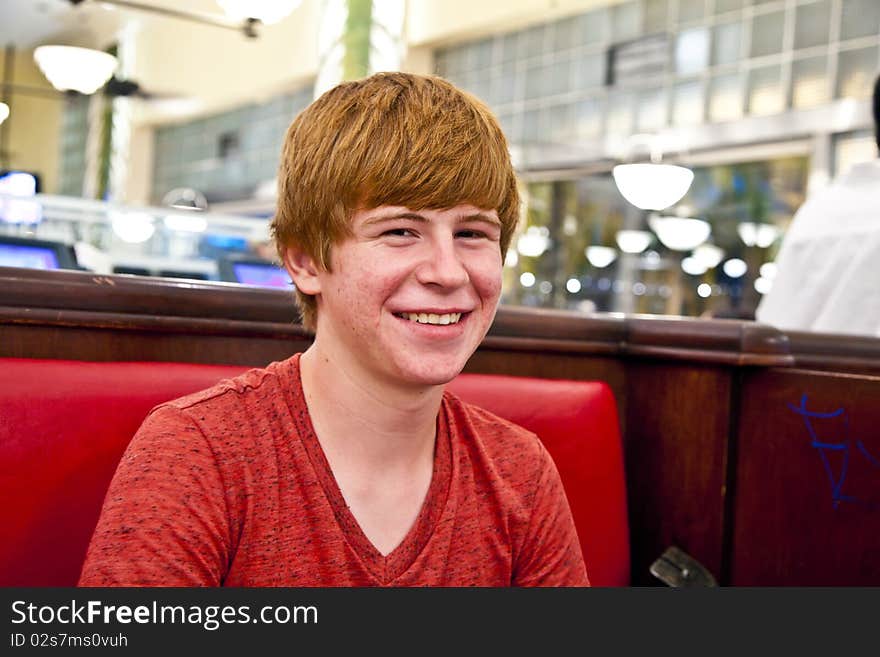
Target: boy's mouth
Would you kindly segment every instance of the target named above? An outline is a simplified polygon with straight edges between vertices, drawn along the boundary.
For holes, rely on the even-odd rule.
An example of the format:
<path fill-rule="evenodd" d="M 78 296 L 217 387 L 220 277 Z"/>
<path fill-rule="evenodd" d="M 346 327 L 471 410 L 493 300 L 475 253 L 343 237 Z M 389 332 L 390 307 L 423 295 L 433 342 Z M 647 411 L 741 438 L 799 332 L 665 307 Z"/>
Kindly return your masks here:
<path fill-rule="evenodd" d="M 442 325 L 455 324 L 461 320 L 463 313 L 459 312 L 445 313 L 440 314 L 436 313 L 426 313 L 402 312 L 400 313 L 394 313 L 397 317 L 422 324 Z"/>

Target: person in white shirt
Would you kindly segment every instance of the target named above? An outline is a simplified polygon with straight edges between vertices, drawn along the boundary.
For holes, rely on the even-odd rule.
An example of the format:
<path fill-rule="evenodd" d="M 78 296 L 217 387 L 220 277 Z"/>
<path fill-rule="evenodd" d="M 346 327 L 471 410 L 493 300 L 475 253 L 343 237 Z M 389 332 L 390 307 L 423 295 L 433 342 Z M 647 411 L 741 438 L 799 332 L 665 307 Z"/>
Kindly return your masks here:
<path fill-rule="evenodd" d="M 756 320 L 786 330 L 800 330 L 857 335 L 880 336 L 880 157 L 871 161 L 855 165 L 827 188 L 810 199 L 798 210 L 784 238 L 777 259 L 778 270 L 772 289 L 763 298 L 756 311 Z M 873 111 L 878 149 L 880 149 L 880 76 L 874 86 Z"/>

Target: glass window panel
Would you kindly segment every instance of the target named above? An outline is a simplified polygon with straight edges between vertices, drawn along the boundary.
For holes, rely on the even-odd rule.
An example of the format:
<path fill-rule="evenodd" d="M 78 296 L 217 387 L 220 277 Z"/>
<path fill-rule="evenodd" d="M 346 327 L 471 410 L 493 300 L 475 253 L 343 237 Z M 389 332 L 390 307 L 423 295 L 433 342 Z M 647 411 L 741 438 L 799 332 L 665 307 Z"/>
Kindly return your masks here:
<path fill-rule="evenodd" d="M 606 124 L 606 132 L 610 134 L 621 135 L 628 135 L 633 133 L 634 105 L 634 98 L 632 94 L 626 93 L 618 93 L 608 97 L 608 108 Z"/>
<path fill-rule="evenodd" d="M 573 64 L 576 68 L 575 74 L 576 84 L 578 89 L 588 89 L 600 86 L 604 83 L 606 60 L 604 53 L 598 54 L 583 56 L 576 59 Z"/>
<path fill-rule="evenodd" d="M 710 84 L 708 112 L 711 121 L 724 121 L 741 118 L 743 112 L 743 93 L 741 76 L 737 74 L 714 77 Z"/>
<path fill-rule="evenodd" d="M 556 50 L 564 50 L 572 48 L 578 45 L 578 36 L 577 32 L 579 25 L 576 18 L 568 18 L 555 23 L 553 27 L 553 33 L 552 42 Z"/>
<path fill-rule="evenodd" d="M 667 122 L 667 95 L 664 88 L 644 91 L 640 94 L 638 105 L 638 116 L 637 120 L 638 130 L 647 132 L 659 129 L 665 126 Z"/>
<path fill-rule="evenodd" d="M 715 5 L 715 13 L 719 14 L 730 11 L 738 10 L 742 8 L 745 4 L 744 0 L 715 0 L 714 7 Z"/>
<path fill-rule="evenodd" d="M 792 66 L 792 106 L 796 108 L 813 106 L 828 102 L 830 98 L 826 56 L 819 56 L 795 61 Z"/>
<path fill-rule="evenodd" d="M 630 2 L 623 4 L 617 5 L 612 8 L 612 36 L 614 41 L 623 41 L 637 37 L 640 32 L 641 19 L 640 6 L 639 2 Z"/>
<path fill-rule="evenodd" d="M 554 95 L 568 92 L 570 89 L 570 73 L 571 63 L 569 59 L 563 58 L 546 68 L 547 78 L 545 85 L 545 95 Z"/>
<path fill-rule="evenodd" d="M 782 47 L 784 23 L 784 11 L 780 11 L 752 17 L 752 33 L 751 56 L 756 57 L 768 55 L 780 52 Z"/>
<path fill-rule="evenodd" d="M 669 9 L 669 0 L 645 0 L 644 15 L 644 32 L 649 34 L 652 33 L 662 32 L 667 30 Z"/>
<path fill-rule="evenodd" d="M 797 49 L 827 44 L 829 39 L 830 17 L 830 0 L 823 0 L 819 2 L 799 6 L 796 12 L 795 35 L 794 47 Z"/>
<path fill-rule="evenodd" d="M 707 28 L 698 28 L 681 32 L 677 38 L 675 50 L 675 66 L 677 74 L 688 74 L 701 72 L 708 66 L 709 52 L 709 32 Z"/>
<path fill-rule="evenodd" d="M 526 86 L 525 95 L 526 99 L 533 99 L 540 98 L 546 95 L 546 90 L 548 86 L 548 79 L 551 73 L 551 67 L 540 64 L 529 66 L 526 72 Z"/>
<path fill-rule="evenodd" d="M 473 45 L 472 60 L 472 67 L 476 69 L 485 69 L 492 65 L 492 52 L 494 43 L 494 39 L 488 39 L 477 43 Z"/>
<path fill-rule="evenodd" d="M 855 164 L 874 160 L 877 156 L 877 144 L 873 131 L 865 130 L 838 136 L 834 141 L 834 176 L 844 174 Z"/>
<path fill-rule="evenodd" d="M 703 121 L 703 112 L 704 100 L 703 87 L 700 82 L 691 82 L 677 85 L 674 89 L 673 96 L 673 122 L 677 125 L 683 125 L 699 123 Z"/>
<path fill-rule="evenodd" d="M 535 57 L 543 54 L 544 49 L 546 26 L 542 25 L 526 30 L 523 34 L 523 38 L 520 43 L 520 55 L 523 57 Z"/>
<path fill-rule="evenodd" d="M 678 14 L 677 18 L 680 23 L 690 21 L 698 20 L 704 17 L 706 0 L 679 0 L 678 9 Z"/>
<path fill-rule="evenodd" d="M 609 40 L 610 36 L 610 18 L 608 10 L 604 8 L 581 15 L 577 19 L 579 26 L 579 43 L 586 44 L 590 44 Z"/>
<path fill-rule="evenodd" d="M 718 65 L 730 64 L 736 62 L 740 59 L 742 32 L 742 24 L 738 22 L 721 24 L 714 27 L 714 40 L 712 46 L 712 65 Z"/>
<path fill-rule="evenodd" d="M 503 62 L 511 61 L 516 59 L 518 55 L 518 49 L 519 33 L 514 33 L 512 34 L 508 34 L 501 37 L 501 57 Z"/>
<path fill-rule="evenodd" d="M 866 36 L 876 36 L 880 31 L 880 3 L 875 0 L 843 0 L 840 38 L 842 40 Z"/>
<path fill-rule="evenodd" d="M 511 102 L 515 99 L 516 87 L 516 66 L 515 62 L 505 62 L 500 69 L 500 75 L 496 76 L 493 81 L 493 97 L 498 104 L 503 104 Z"/>
<path fill-rule="evenodd" d="M 541 119 L 540 111 L 536 109 L 524 112 L 522 117 L 523 125 L 523 141 L 527 143 L 534 143 L 542 140 Z"/>
<path fill-rule="evenodd" d="M 877 47 L 872 47 L 839 52 L 838 73 L 836 91 L 836 97 L 871 98 L 873 86 L 877 73 L 878 51 Z"/>
<path fill-rule="evenodd" d="M 600 134 L 602 126 L 602 107 L 600 99 L 589 99 L 579 102 L 576 107 L 575 126 L 575 132 L 578 137 L 585 138 L 597 137 Z"/>
<path fill-rule="evenodd" d="M 570 140 L 572 132 L 572 119 L 573 109 L 570 104 L 561 104 L 550 107 L 547 114 L 548 124 L 547 129 L 549 139 L 555 143 L 561 143 Z"/>
<path fill-rule="evenodd" d="M 473 77 L 471 91 L 478 97 L 482 99 L 491 106 L 497 104 L 493 92 L 491 69 L 485 69 L 476 73 Z"/>
<path fill-rule="evenodd" d="M 752 70 L 749 75 L 749 93 L 748 110 L 751 115 L 764 115 L 778 113 L 785 109 L 785 94 L 782 88 L 781 79 L 781 66 L 776 65 Z"/>

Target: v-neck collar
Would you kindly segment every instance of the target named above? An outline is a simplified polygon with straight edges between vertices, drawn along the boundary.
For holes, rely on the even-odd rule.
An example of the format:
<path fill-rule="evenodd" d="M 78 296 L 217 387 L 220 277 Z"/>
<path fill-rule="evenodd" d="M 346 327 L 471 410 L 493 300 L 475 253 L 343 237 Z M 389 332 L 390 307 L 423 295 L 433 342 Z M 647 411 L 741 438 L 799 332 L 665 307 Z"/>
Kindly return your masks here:
<path fill-rule="evenodd" d="M 452 475 L 452 464 L 448 413 L 444 396 L 438 416 L 431 482 L 418 516 L 400 543 L 388 555 L 382 555 L 365 534 L 347 504 L 315 432 L 308 410 L 302 386 L 299 353 L 290 359 L 292 408 L 300 408 L 304 412 L 292 413 L 302 443 L 305 448 L 313 468 L 334 513 L 337 524 L 348 543 L 371 574 L 383 585 L 390 584 L 410 567 L 429 541 L 445 507 Z"/>

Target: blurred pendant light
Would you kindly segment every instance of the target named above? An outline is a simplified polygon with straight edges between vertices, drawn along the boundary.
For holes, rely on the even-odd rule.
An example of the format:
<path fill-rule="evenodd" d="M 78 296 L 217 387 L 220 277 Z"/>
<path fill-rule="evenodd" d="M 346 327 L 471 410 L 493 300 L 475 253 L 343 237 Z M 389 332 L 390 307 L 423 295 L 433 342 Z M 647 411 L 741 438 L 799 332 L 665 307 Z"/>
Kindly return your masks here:
<path fill-rule="evenodd" d="M 10 112 L 9 106 L 2 102 L 0 102 L 0 125 L 9 117 Z"/>
<path fill-rule="evenodd" d="M 724 250 L 713 244 L 706 243 L 700 245 L 694 249 L 693 256 L 698 261 L 703 264 L 709 269 L 716 267 L 721 261 L 725 254 Z"/>
<path fill-rule="evenodd" d="M 237 20 L 257 19 L 264 24 L 275 24 L 290 14 L 300 4 L 301 0 L 217 0 L 218 5 L 222 8 L 230 19 Z"/>
<path fill-rule="evenodd" d="M 613 168 L 612 175 L 619 190 L 626 200 L 640 209 L 653 210 L 662 210 L 678 202 L 687 192 L 694 178 L 693 171 L 686 167 L 660 163 L 662 155 L 657 136 L 637 134 L 630 137 L 629 142 L 634 145 L 638 143 L 647 144 L 650 148 L 650 163 L 619 164 Z"/>
<path fill-rule="evenodd" d="M 667 248 L 677 251 L 690 251 L 696 248 L 707 240 L 711 233 L 711 227 L 709 223 L 699 219 L 668 216 L 662 217 L 657 214 L 648 219 L 650 227 L 657 235 L 659 239 Z"/>
<path fill-rule="evenodd" d="M 647 163 L 615 165 L 612 172 L 617 187 L 626 200 L 637 207 L 648 210 L 662 210 L 678 202 L 687 192 L 693 180 L 694 174 L 690 169 L 676 165 Z"/>
<path fill-rule="evenodd" d="M 652 232 L 641 230 L 621 230 L 616 233 L 615 238 L 620 250 L 626 253 L 635 254 L 645 251 L 653 239 Z"/>
<path fill-rule="evenodd" d="M 760 248 L 767 248 L 775 241 L 781 231 L 775 226 L 771 224 L 748 222 L 742 222 L 737 225 L 738 234 L 746 246 L 757 246 Z"/>
<path fill-rule="evenodd" d="M 597 268 L 604 268 L 611 264 L 617 258 L 617 253 L 615 249 L 605 246 L 594 245 L 588 246 L 585 250 L 585 254 L 590 264 Z"/>
<path fill-rule="evenodd" d="M 62 45 L 45 45 L 35 49 L 34 58 L 39 68 L 54 88 L 60 91 L 75 91 L 86 95 L 93 94 L 109 80 L 117 67 L 117 59 L 112 55 L 98 50 Z"/>

